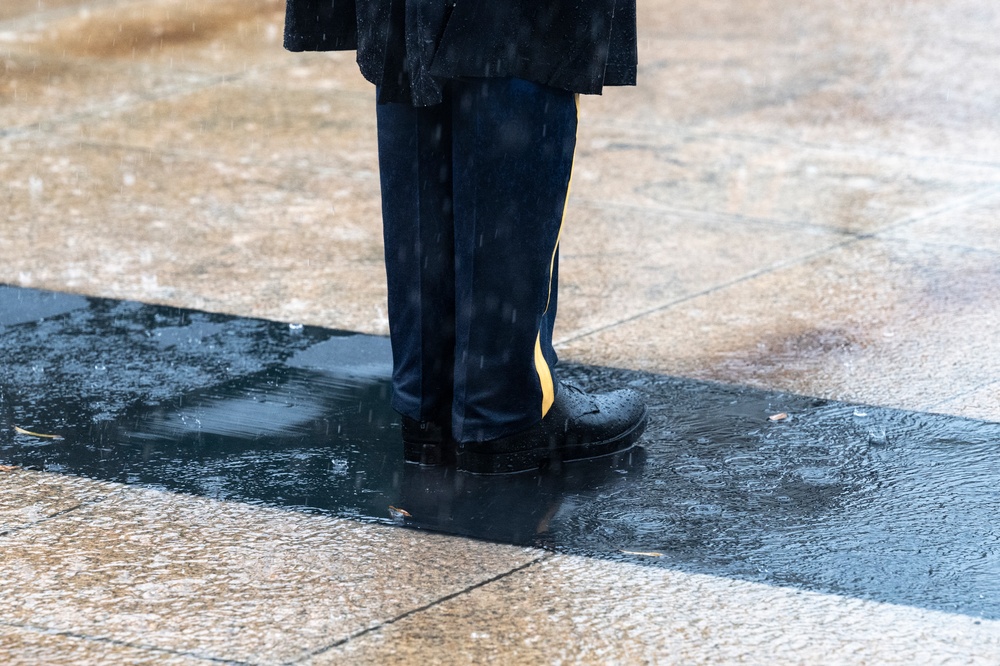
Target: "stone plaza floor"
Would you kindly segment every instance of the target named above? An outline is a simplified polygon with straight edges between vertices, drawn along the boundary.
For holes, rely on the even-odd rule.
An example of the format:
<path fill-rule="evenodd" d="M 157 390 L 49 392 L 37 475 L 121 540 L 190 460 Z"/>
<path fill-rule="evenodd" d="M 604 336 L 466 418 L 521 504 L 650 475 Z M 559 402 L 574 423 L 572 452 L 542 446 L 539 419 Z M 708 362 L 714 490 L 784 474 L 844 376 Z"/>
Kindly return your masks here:
<path fill-rule="evenodd" d="M 290 54 L 281 49 L 283 1 L 272 0 L 4 0 L 0 15 L 0 438 L 0 662 L 13 664 L 382 663 L 1000 663 L 1000 224 L 1000 8 L 981 1 L 640 0 L 640 85 L 582 99 L 578 153 L 561 254 L 557 350 L 571 372 L 598 385 L 609 377 L 635 384 L 655 406 L 641 475 L 607 488 L 512 488 L 552 505 L 532 518 L 529 538 L 460 502 L 504 495 L 503 485 L 457 490 L 448 516 L 415 517 L 409 526 L 378 510 L 408 483 L 355 483 L 353 494 L 326 507 L 254 492 L 264 475 L 231 486 L 232 470 L 203 455 L 166 460 L 148 478 L 126 473 L 161 450 L 140 448 L 114 476 L 87 467 L 125 447 L 78 428 L 52 443 L 58 425 L 25 421 L 35 400 L 56 406 L 94 389 L 87 373 L 111 369 L 151 336 L 178 335 L 145 370 L 171 366 L 180 350 L 206 364 L 224 352 L 239 390 L 254 391 L 260 376 L 288 391 L 331 373 L 315 356 L 349 357 L 332 331 L 350 331 L 381 367 L 387 329 L 372 91 L 349 54 Z M 105 421 L 129 417 L 151 432 L 177 415 L 120 406 L 163 385 L 131 387 L 108 381 Z M 206 414 L 221 390 L 207 372 L 185 380 Z M 355 481 L 313 475 L 309 489 L 332 493 Z M 266 331 L 303 326 L 314 346 Z M 180 484 L 179 464 L 199 470 L 195 484 Z M 342 465 L 374 465 L 370 449 Z M 45 341 L 58 339 L 73 354 L 54 355 Z M 378 402 L 378 374 L 365 400 Z M 234 332 L 216 353 L 214 336 Z M 388 419 L 378 441 L 394 436 Z"/>

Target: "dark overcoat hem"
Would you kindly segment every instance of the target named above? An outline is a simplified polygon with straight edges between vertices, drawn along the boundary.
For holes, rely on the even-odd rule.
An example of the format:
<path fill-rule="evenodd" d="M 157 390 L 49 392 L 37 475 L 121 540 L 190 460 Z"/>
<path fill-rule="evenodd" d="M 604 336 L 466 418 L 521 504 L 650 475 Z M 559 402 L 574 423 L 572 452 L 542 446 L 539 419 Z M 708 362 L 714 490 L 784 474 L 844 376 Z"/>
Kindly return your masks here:
<path fill-rule="evenodd" d="M 411 101 L 421 105 L 439 102 L 441 89 L 426 76 L 439 80 L 491 77 L 518 78 L 582 94 L 600 94 L 605 86 L 635 85 L 637 70 L 635 16 L 635 0 L 585 0 L 552 12 L 563 20 L 536 25 L 541 10 L 534 0 L 503 0 L 511 5 L 459 4 L 444 21 L 437 49 L 421 81 L 420 91 L 412 90 L 400 33 L 402 0 L 366 4 L 361 0 L 287 0 L 284 47 L 290 51 L 358 50 L 358 63 L 365 78 L 380 87 L 380 101 Z"/>

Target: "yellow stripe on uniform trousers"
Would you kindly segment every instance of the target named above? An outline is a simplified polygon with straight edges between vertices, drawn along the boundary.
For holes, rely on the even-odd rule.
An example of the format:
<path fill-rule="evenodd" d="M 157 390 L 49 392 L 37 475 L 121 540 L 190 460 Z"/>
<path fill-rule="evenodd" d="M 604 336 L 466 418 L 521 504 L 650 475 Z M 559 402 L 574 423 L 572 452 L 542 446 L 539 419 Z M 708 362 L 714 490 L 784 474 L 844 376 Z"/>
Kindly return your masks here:
<path fill-rule="evenodd" d="M 554 402 L 555 392 L 552 373 L 545 359 L 541 346 L 541 331 L 539 331 L 535 345 L 534 353 L 535 365 L 540 383 L 542 395 L 541 414 L 544 419 Z M 542 313 L 543 317 L 548 312 L 551 302 L 552 280 L 562 232 L 564 226 L 569 197 L 572 186 L 572 165 L 571 165 L 564 198 L 563 209 L 558 233 L 549 266 L 549 275 L 548 292 L 545 309 Z M 577 118 L 579 117 L 579 95 L 575 95 Z"/>

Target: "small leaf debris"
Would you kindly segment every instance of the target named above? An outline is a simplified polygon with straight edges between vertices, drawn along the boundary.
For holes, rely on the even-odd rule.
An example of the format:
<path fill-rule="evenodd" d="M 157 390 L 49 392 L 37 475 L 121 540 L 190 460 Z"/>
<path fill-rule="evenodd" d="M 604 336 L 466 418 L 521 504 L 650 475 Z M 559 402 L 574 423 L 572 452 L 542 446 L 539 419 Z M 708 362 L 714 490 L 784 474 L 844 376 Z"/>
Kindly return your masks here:
<path fill-rule="evenodd" d="M 405 518 L 411 517 L 411 514 L 406 510 L 389 505 L 388 507 L 390 515 L 393 519 L 401 521 Z"/>
<path fill-rule="evenodd" d="M 36 437 L 48 439 L 59 440 L 65 439 L 61 435 L 55 434 L 47 434 L 30 431 L 15 425 L 13 428 L 16 433 Z"/>
<path fill-rule="evenodd" d="M 646 552 L 634 551 L 620 550 L 621 553 L 628 555 L 640 556 L 645 557 L 663 557 L 662 553 L 656 552 Z"/>
<path fill-rule="evenodd" d="M 780 413 L 774 414 L 768 417 L 770 421 L 775 422 L 783 421 L 789 418 L 788 413 Z"/>
<path fill-rule="evenodd" d="M 0 472 L 8 472 L 15 471 L 19 469 L 19 467 L 14 465 L 0 465 Z"/>

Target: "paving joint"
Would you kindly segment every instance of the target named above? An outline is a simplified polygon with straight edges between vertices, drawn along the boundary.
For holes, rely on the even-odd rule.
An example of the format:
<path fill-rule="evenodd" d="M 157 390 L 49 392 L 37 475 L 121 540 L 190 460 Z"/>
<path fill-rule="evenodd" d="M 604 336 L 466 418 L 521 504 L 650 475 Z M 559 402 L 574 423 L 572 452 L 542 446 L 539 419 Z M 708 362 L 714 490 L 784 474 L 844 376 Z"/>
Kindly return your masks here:
<path fill-rule="evenodd" d="M 679 297 L 668 302 L 620 319 L 614 322 L 586 329 L 555 341 L 554 346 L 563 346 L 602 332 L 618 327 L 670 309 L 676 306 L 753 280 L 778 271 L 803 264 L 836 250 L 851 246 L 863 239 L 856 237 L 852 237 L 844 241 L 822 249 L 745 274 L 739 277 L 710 287 L 706 289 Z"/>
<path fill-rule="evenodd" d="M 44 635 L 75 639 L 117 647 L 128 648 L 159 653 L 174 656 L 181 656 L 205 661 L 209 663 L 222 664 L 229 666 L 252 666 L 252 662 L 233 660 L 166 648 L 110 638 L 85 634 L 71 631 L 55 630 L 49 628 L 8 622 L 0 619 L 0 626 Z"/>
<path fill-rule="evenodd" d="M 105 101 L 85 110 L 37 121 L 29 125 L 17 126 L 0 130 L 0 139 L 44 133 L 48 127 L 83 122 L 95 118 L 100 118 L 102 113 L 126 111 L 147 104 L 175 97 L 181 97 L 222 84 L 236 75 L 226 74 L 208 78 L 203 84 L 188 86 L 179 85 L 173 88 L 168 85 L 154 93 L 137 92 L 134 99 L 118 103 Z M 245 76 L 245 73 L 237 76 Z"/>
<path fill-rule="evenodd" d="M 351 641 L 391 626 L 408 618 L 427 611 L 447 602 L 504 579 L 533 567 L 554 557 L 556 553 L 550 552 L 543 552 L 540 556 L 528 562 L 452 593 L 440 597 L 419 607 L 411 609 L 392 618 L 356 632 L 331 644 L 313 651 L 294 661 L 286 662 L 287 666 L 300 663 L 323 654 L 347 644 Z"/>
<path fill-rule="evenodd" d="M 27 523 L 8 528 L 0 532 L 0 538 L 9 536 L 35 528 L 83 508 L 90 507 L 105 501 L 114 495 L 120 494 L 123 491 L 116 491 L 103 497 L 83 501 L 78 504 L 60 510 L 37 520 Z"/>
<path fill-rule="evenodd" d="M 117 150 L 125 152 L 131 152 L 153 157 L 170 157 L 193 160 L 210 158 L 215 163 L 237 166 L 242 163 L 238 160 L 219 156 L 217 153 L 182 150 L 171 150 L 160 147 L 152 147 L 135 144 L 107 141 L 80 140 L 69 136 L 58 137 L 59 145 L 98 150 Z M 359 181 L 370 181 L 376 179 L 376 172 L 340 166 L 337 162 L 323 165 L 324 172 L 337 174 L 349 179 Z M 291 188 L 286 184 L 260 179 L 246 179 L 243 183 L 259 184 L 287 191 L 308 191 L 304 188 Z M 53 142 L 53 138 L 50 134 L 45 140 L 50 146 Z M 0 129 L 0 138 L 4 138 L 4 130 Z M 8 286 L 25 286 L 7 282 Z M 279 161 L 271 161 L 277 165 Z M 94 296 L 101 296 L 98 294 L 90 294 Z"/>
<path fill-rule="evenodd" d="M 927 163 L 957 165 L 1000 170 L 1000 162 L 975 159 L 964 159 L 958 157 L 873 149 L 864 144 L 846 144 L 835 142 L 823 143 L 781 134 L 767 136 L 738 132 L 728 132 L 695 125 L 682 129 L 683 125 L 678 122 L 667 122 L 661 125 L 628 121 L 595 119 L 585 122 L 586 129 L 613 130 L 635 132 L 660 137 L 732 140 L 764 145 L 783 146 L 796 146 L 809 149 L 855 156 L 898 159 L 909 159 Z"/>
<path fill-rule="evenodd" d="M 975 386 L 950 396 L 945 397 L 929 405 L 926 411 L 933 413 L 941 407 L 955 401 L 975 394 L 985 389 L 992 387 L 1000 387 L 1000 381 L 988 381 Z"/>
<path fill-rule="evenodd" d="M 928 220 L 943 214 L 960 211 L 988 199 L 1000 193 L 1000 183 L 998 183 L 973 192 L 917 213 L 912 214 L 876 230 L 863 234 L 863 238 L 877 238 L 883 233 L 895 230 L 918 222 Z"/>
<path fill-rule="evenodd" d="M 76 146 L 101 150 L 107 149 L 136 152 L 151 156 L 174 157 L 185 159 L 203 159 L 210 158 L 216 163 L 236 165 L 240 164 L 239 160 L 220 158 L 216 153 L 179 150 L 171 150 L 125 143 L 96 141 L 80 141 L 67 137 L 66 143 Z M 375 171 L 364 171 L 341 166 L 335 163 L 330 165 L 324 164 L 324 171 L 341 175 L 354 180 L 375 180 Z M 242 182 L 262 184 L 282 189 L 289 190 L 286 186 L 270 181 L 259 179 L 249 179 Z M 271 160 L 271 164 L 278 164 L 281 160 Z"/>
<path fill-rule="evenodd" d="M 676 306 L 785 269 L 803 264 L 830 253 L 864 241 L 886 242 L 891 239 L 882 238 L 881 234 L 944 214 L 962 210 L 1000 193 L 1000 183 L 970 194 L 891 223 L 877 230 L 861 233 L 843 232 L 849 236 L 846 240 L 816 251 L 751 272 L 740 277 L 676 299 L 671 301 L 620 319 L 614 322 L 586 329 L 555 341 L 553 345 L 562 346 L 672 308 Z"/>
<path fill-rule="evenodd" d="M 912 238 L 876 235 L 873 238 L 864 240 L 876 240 L 880 243 L 888 245 L 907 245 L 913 247 L 922 247 L 930 251 L 942 249 L 968 253 L 976 253 L 1000 257 L 1000 249 L 996 249 L 985 247 L 980 247 L 969 244 L 949 243 L 939 241 L 916 238 Z"/>
<path fill-rule="evenodd" d="M 772 218 L 758 217 L 715 211 L 682 208 L 665 205 L 632 204 L 616 202 L 605 202 L 601 200 L 581 197 L 573 200 L 570 205 L 597 210 L 625 210 L 641 212 L 651 212 L 671 214 L 706 221 L 722 223 L 744 223 L 765 225 L 781 229 L 814 231 L 827 233 L 834 236 L 857 238 L 862 233 L 801 220 L 783 220 Z"/>
<path fill-rule="evenodd" d="M 950 156 L 932 155 L 876 149 L 872 149 L 864 144 L 821 143 L 805 140 L 792 136 L 776 135 L 772 138 L 749 134 L 710 131 L 702 132 L 695 127 L 692 132 L 701 136 L 728 140 L 738 140 L 773 145 L 798 146 L 815 150 L 821 150 L 851 155 L 877 158 L 908 159 L 927 163 L 957 165 L 994 169 L 1000 169 L 1000 162 L 966 159 Z"/>

